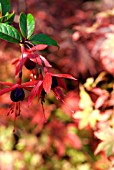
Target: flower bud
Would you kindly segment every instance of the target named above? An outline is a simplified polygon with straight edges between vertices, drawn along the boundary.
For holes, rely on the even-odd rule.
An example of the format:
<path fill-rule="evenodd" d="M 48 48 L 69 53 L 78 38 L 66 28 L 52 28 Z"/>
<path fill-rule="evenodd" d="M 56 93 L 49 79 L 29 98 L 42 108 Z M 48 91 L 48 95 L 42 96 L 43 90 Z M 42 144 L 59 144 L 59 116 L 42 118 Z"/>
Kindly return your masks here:
<path fill-rule="evenodd" d="M 17 86 L 17 88 L 11 91 L 10 97 L 13 102 L 23 101 L 25 96 L 24 90 L 22 88 L 18 88 Z"/>
<path fill-rule="evenodd" d="M 25 65 L 25 67 L 29 70 L 31 70 L 35 68 L 36 67 L 36 63 L 29 59 L 27 59 L 24 65 Z"/>

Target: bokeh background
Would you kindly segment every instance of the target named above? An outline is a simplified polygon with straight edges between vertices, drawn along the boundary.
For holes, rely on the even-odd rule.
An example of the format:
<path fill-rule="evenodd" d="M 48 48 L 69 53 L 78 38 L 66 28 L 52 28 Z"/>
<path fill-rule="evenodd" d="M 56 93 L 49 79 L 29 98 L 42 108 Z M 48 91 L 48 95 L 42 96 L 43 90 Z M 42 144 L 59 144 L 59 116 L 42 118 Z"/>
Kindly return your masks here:
<path fill-rule="evenodd" d="M 57 41 L 60 47 L 58 51 L 56 47 L 49 47 L 41 53 L 50 63 L 53 67 L 52 72 L 57 73 L 65 73 L 70 74 L 75 77 L 78 81 L 64 80 L 67 86 L 67 90 L 65 93 L 64 103 L 57 101 L 52 92 L 46 97 L 44 108 L 47 122 L 43 125 L 42 110 L 42 105 L 35 99 L 32 105 L 28 107 L 27 98 L 21 103 L 21 114 L 16 121 L 16 130 L 13 134 L 14 122 L 14 115 L 6 116 L 11 102 L 9 93 L 0 97 L 0 170 L 113 170 L 114 166 L 114 90 L 114 21 L 114 0 L 95 0 L 91 1 L 83 0 L 18 0 L 11 0 L 11 11 L 15 11 L 15 21 L 14 26 L 18 29 L 17 24 L 19 20 L 19 16 L 20 12 L 28 13 L 32 13 L 36 22 L 35 33 L 45 33 Z M 13 59 L 20 57 L 20 47 L 16 45 L 0 40 L 0 81 L 15 82 L 15 65 L 12 64 Z M 24 69 L 23 81 L 28 81 L 30 72 L 25 68 Z M 70 109 L 75 110 L 73 115 Z M 0 89 L 5 88 L 1 84 Z"/>

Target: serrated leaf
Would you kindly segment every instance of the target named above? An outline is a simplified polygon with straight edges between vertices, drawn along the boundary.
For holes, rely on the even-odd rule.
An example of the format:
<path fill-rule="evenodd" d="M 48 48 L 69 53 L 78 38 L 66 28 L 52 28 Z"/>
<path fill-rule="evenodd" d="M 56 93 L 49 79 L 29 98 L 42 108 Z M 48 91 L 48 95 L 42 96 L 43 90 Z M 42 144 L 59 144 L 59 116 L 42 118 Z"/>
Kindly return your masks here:
<path fill-rule="evenodd" d="M 109 127 L 104 127 L 106 128 L 102 129 L 95 133 L 95 134 L 97 137 L 98 138 L 103 141 L 108 140 L 112 140 L 112 137 L 114 141 L 114 129 Z"/>
<path fill-rule="evenodd" d="M 92 102 L 91 98 L 82 85 L 81 87 L 80 85 L 80 98 L 81 96 L 80 104 L 80 108 L 85 109 L 85 108 L 89 108 L 89 107 L 93 106 L 93 102 Z"/>
<path fill-rule="evenodd" d="M 94 110 L 90 107 L 91 108 L 86 108 L 82 111 L 78 111 L 72 116 L 76 119 L 80 119 L 79 126 L 80 129 L 82 129 L 89 125 L 90 125 L 90 127 L 94 129 L 96 125 L 97 121 L 98 121 L 102 120 L 102 116 L 100 114 L 99 110 Z"/>
<path fill-rule="evenodd" d="M 105 35 L 106 39 L 100 44 L 100 60 L 105 70 L 112 74 L 114 73 L 114 64 L 113 60 L 114 56 L 114 42 L 113 44 L 114 40 L 114 34 L 112 33 L 108 33 Z"/>
<path fill-rule="evenodd" d="M 0 2 L 2 6 L 2 16 L 3 16 L 8 12 L 10 11 L 10 0 L 0 0 Z"/>
<path fill-rule="evenodd" d="M 97 132 L 95 132 L 95 136 L 99 139 L 103 141 L 100 143 L 99 144 L 95 151 L 95 154 L 97 154 L 102 151 L 105 151 L 107 155 L 108 156 L 109 156 L 113 153 L 114 147 L 114 129 L 109 127 L 106 127 L 104 130 L 104 128 Z"/>
<path fill-rule="evenodd" d="M 55 46 L 59 47 L 59 46 L 56 41 L 48 36 L 49 35 L 43 34 L 36 34 L 32 36 L 29 38 L 29 41 L 36 45 L 37 44 L 45 44 L 49 46 L 53 46 L 51 45 Z"/>
<path fill-rule="evenodd" d="M 18 31 L 13 27 L 9 25 L 4 23 L 0 23 L 0 38 L 9 42 L 16 43 L 21 43 L 19 42 L 23 39 L 22 38 Z"/>
<path fill-rule="evenodd" d="M 23 37 L 28 39 L 32 34 L 34 31 L 35 26 L 35 22 L 34 18 L 32 14 L 27 14 L 26 16 L 23 12 L 22 14 L 21 12 L 19 25 L 20 27 L 21 32 L 23 36 Z"/>
<path fill-rule="evenodd" d="M 109 141 L 111 142 L 107 141 L 109 142 L 102 142 L 100 143 L 95 151 L 95 154 L 97 154 L 102 151 L 105 151 L 107 156 L 109 156 L 113 153 L 112 152 L 114 145 L 113 143 L 114 141 Z"/>
<path fill-rule="evenodd" d="M 97 121 L 98 121 L 102 120 L 102 117 L 99 110 L 95 109 L 95 111 L 93 107 L 93 103 L 91 99 L 91 98 L 82 85 L 80 88 L 80 101 L 79 105 L 81 109 L 81 110 L 76 112 L 73 116 L 75 119 L 80 119 L 79 126 L 80 129 L 82 129 L 89 125 L 90 125 L 90 127 L 94 129 L 96 125 Z"/>
<path fill-rule="evenodd" d="M 5 22 L 9 23 L 13 22 L 15 14 L 14 13 L 14 12 L 10 14 L 8 14 L 0 18 L 0 23 L 4 23 L 2 22 L 7 23 Z"/>
<path fill-rule="evenodd" d="M 88 109 L 86 109 L 82 111 L 78 111 L 73 115 L 74 119 L 80 119 L 79 125 L 79 129 L 82 129 L 86 127 L 89 123 L 89 117 L 92 112 L 92 109 L 90 108 Z"/>

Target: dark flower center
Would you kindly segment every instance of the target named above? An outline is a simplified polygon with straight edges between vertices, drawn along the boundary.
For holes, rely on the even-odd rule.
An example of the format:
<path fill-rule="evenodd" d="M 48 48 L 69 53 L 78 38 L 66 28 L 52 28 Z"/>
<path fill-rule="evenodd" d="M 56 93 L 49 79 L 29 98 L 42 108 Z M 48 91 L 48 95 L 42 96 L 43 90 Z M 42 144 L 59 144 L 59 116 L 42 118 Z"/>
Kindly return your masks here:
<path fill-rule="evenodd" d="M 35 68 L 36 67 L 36 63 L 29 59 L 27 59 L 24 65 L 25 65 L 25 67 L 29 70 L 31 70 Z"/>
<path fill-rule="evenodd" d="M 17 87 L 17 88 L 11 91 L 10 97 L 13 102 L 23 101 L 25 96 L 24 90 L 20 88 Z"/>
<path fill-rule="evenodd" d="M 45 97 L 46 93 L 43 89 L 41 93 L 41 103 L 45 102 Z"/>
<path fill-rule="evenodd" d="M 51 87 L 52 89 L 58 86 L 58 82 L 56 78 L 57 77 L 52 77 L 52 83 Z"/>

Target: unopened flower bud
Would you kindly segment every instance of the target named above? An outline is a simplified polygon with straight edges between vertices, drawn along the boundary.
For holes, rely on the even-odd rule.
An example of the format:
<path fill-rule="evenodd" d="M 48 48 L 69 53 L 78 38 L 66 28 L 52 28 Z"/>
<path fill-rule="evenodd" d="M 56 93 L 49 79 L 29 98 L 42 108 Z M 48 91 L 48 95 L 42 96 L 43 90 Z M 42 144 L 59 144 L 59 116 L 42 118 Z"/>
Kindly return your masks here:
<path fill-rule="evenodd" d="M 23 101 L 25 96 L 24 90 L 22 88 L 18 88 L 17 86 L 17 88 L 11 91 L 10 97 L 13 102 Z"/>

